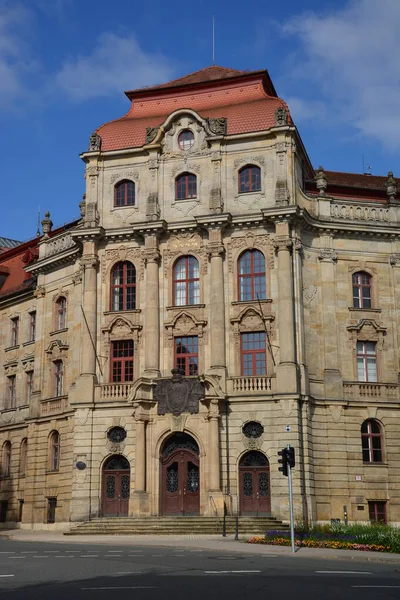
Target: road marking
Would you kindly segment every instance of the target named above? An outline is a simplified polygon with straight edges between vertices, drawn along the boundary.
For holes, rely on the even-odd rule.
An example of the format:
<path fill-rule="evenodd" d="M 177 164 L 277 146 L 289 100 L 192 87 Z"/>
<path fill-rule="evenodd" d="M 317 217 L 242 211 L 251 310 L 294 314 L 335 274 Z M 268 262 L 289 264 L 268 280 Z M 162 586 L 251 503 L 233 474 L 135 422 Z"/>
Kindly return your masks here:
<path fill-rule="evenodd" d="M 83 551 L 67 551 L 69 550 L 65 551 L 67 553 L 80 553 Z"/>
<path fill-rule="evenodd" d="M 130 574 L 138 574 L 138 572 L 132 571 L 125 571 L 121 572 L 117 572 L 117 574 L 123 575 Z"/>
<path fill-rule="evenodd" d="M 37 551 L 21 551 L 22 554 L 36 554 L 39 552 Z"/>
<path fill-rule="evenodd" d="M 356 585 L 354 586 L 350 586 L 353 588 L 400 588 L 400 586 L 392 585 L 394 586 L 386 585 L 381 585 L 383 586 L 375 585 Z"/>
<path fill-rule="evenodd" d="M 237 573 L 241 574 L 246 573 L 261 573 L 261 570 L 219 570 L 217 571 L 205 571 L 206 574 L 220 574 Z"/>
<path fill-rule="evenodd" d="M 142 557 L 145 555 L 143 554 L 130 554 L 127 556 L 134 557 Z"/>
<path fill-rule="evenodd" d="M 58 555 L 59 556 L 55 556 L 54 558 L 63 559 L 71 559 L 75 558 L 74 556 L 70 556 Z"/>
<path fill-rule="evenodd" d="M 61 551 L 44 551 L 44 553 L 58 553 Z"/>
<path fill-rule="evenodd" d="M 15 576 L 12 574 L 2 574 L 1 576 L 0 574 L 0 578 L 13 577 Z"/>
<path fill-rule="evenodd" d="M 110 550 L 106 552 L 111 553 L 122 553 L 122 551 L 120 550 L 114 550 L 110 551 Z"/>
<path fill-rule="evenodd" d="M 109 587 L 99 587 L 81 588 L 81 590 L 115 590 L 134 589 L 154 589 L 157 587 L 155 586 L 111 586 Z"/>
<path fill-rule="evenodd" d="M 321 570 L 319 571 L 315 571 L 315 573 L 326 574 L 368 574 L 368 575 L 372 574 L 372 572 L 360 571 L 344 571 L 326 570 Z"/>
<path fill-rule="evenodd" d="M 152 554 L 154 555 L 150 555 L 153 557 L 164 557 L 164 554 Z"/>
<path fill-rule="evenodd" d="M 12 559 L 24 559 L 27 557 L 23 556 L 10 556 L 7 558 Z"/>
<path fill-rule="evenodd" d="M 15 554 L 15 552 L 9 552 L 4 551 L 0 552 L 0 554 Z"/>
<path fill-rule="evenodd" d="M 96 554 L 89 554 L 85 555 L 83 554 L 82 553 L 81 558 L 86 557 L 97 557 L 100 555 Z"/>
<path fill-rule="evenodd" d="M 38 556 L 33 556 L 33 558 L 48 558 L 50 557 L 45 555 L 42 555 Z"/>

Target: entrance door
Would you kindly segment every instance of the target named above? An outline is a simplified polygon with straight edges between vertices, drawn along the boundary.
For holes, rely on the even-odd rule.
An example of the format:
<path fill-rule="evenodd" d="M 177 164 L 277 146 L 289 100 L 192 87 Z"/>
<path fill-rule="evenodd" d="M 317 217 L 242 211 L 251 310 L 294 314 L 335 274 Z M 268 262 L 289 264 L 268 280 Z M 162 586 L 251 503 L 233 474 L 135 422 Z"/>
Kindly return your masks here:
<path fill-rule="evenodd" d="M 162 453 L 161 462 L 161 486 L 162 490 L 161 499 L 161 510 L 163 515 L 174 515 L 178 516 L 187 515 L 198 515 L 200 511 L 200 488 L 198 447 L 197 444 L 191 436 L 182 433 L 178 433 L 167 440 Z"/>
<path fill-rule="evenodd" d="M 254 516 L 265 515 L 269 515 L 271 508 L 270 488 L 269 465 L 268 460 L 262 453 L 255 451 L 250 451 L 241 460 L 239 468 L 240 502 L 240 511 L 242 515 Z"/>
<path fill-rule="evenodd" d="M 129 509 L 130 483 L 130 468 L 129 463 L 125 457 L 119 455 L 111 457 L 107 460 L 103 468 L 102 508 L 102 515 L 111 517 L 127 516 Z"/>

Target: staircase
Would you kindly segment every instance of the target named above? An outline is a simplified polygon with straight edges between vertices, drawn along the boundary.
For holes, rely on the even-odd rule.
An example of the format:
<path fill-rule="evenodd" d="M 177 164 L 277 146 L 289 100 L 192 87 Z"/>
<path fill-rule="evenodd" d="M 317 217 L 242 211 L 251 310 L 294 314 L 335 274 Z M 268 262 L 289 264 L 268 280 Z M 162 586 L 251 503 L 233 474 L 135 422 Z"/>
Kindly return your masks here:
<path fill-rule="evenodd" d="M 202 516 L 193 516 L 189 517 L 142 517 L 98 518 L 75 525 L 66 535 L 93 535 L 97 534 L 118 535 L 138 534 L 163 535 L 195 535 L 222 534 L 222 518 Z M 288 530 L 288 526 L 272 517 L 250 517 L 240 516 L 239 521 L 239 534 L 263 534 L 268 530 Z M 226 530 L 227 534 L 235 533 L 236 518 L 229 515 L 226 519 Z"/>

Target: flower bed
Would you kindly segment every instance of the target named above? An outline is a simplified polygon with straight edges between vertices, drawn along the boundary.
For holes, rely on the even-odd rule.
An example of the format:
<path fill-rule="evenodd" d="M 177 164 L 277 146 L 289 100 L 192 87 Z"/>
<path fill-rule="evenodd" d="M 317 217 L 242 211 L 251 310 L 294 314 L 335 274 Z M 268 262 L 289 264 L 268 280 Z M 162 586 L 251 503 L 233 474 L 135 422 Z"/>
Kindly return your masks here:
<path fill-rule="evenodd" d="M 336 524 L 329 526 L 315 526 L 311 528 L 299 527 L 295 533 L 295 544 L 297 547 L 343 549 L 352 550 L 382 552 L 400 553 L 400 529 L 387 526 L 349 525 Z M 291 546 L 290 531 L 268 531 L 265 536 L 254 536 L 248 539 L 246 543 Z"/>

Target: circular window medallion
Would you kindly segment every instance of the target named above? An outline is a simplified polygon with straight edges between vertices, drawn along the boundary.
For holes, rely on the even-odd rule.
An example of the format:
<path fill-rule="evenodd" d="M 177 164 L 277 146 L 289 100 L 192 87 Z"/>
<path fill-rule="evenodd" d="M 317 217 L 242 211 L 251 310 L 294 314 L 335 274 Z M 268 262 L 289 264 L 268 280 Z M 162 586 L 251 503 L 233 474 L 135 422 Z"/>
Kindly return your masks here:
<path fill-rule="evenodd" d="M 119 443 L 125 440 L 127 434 L 124 428 L 120 427 L 113 427 L 108 431 L 107 436 L 109 440 L 115 443 Z"/>
<path fill-rule="evenodd" d="M 245 436 L 245 437 L 250 438 L 254 438 L 252 439 L 259 438 L 264 432 L 264 428 L 260 423 L 256 422 L 248 422 L 243 426 L 242 431 Z"/>
<path fill-rule="evenodd" d="M 179 134 L 178 141 L 179 146 L 181 150 L 187 150 L 191 149 L 194 144 L 194 135 L 192 131 L 188 129 L 185 129 Z"/>

